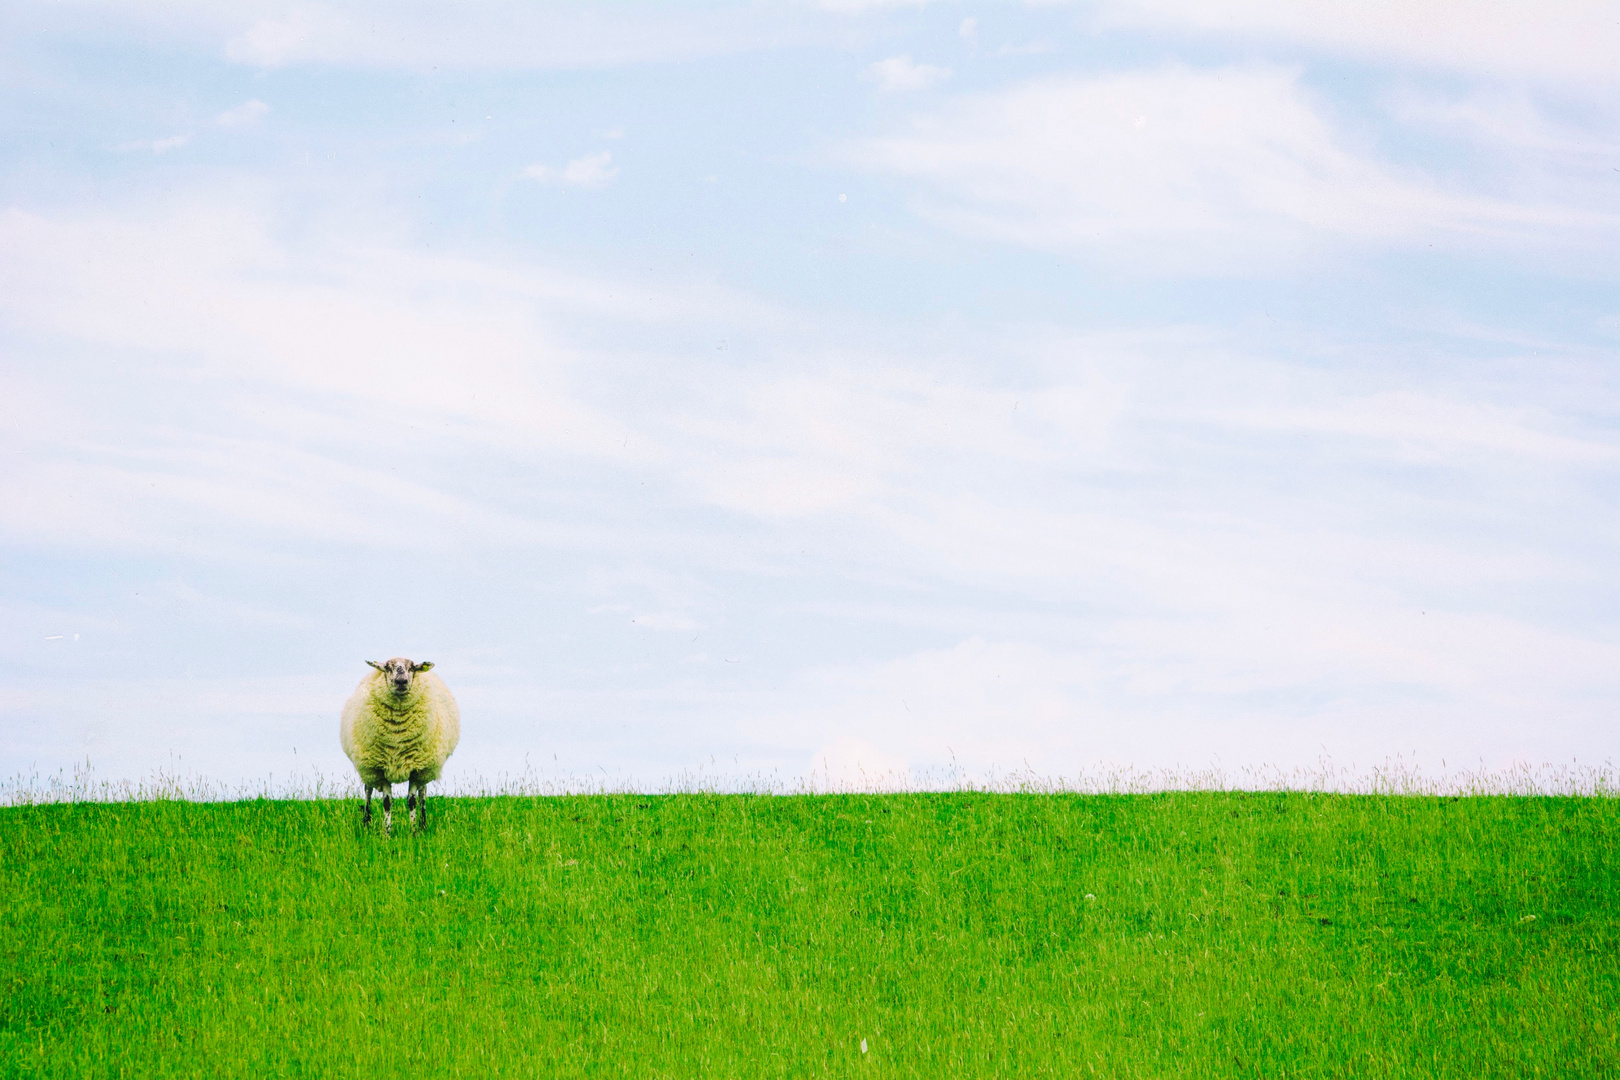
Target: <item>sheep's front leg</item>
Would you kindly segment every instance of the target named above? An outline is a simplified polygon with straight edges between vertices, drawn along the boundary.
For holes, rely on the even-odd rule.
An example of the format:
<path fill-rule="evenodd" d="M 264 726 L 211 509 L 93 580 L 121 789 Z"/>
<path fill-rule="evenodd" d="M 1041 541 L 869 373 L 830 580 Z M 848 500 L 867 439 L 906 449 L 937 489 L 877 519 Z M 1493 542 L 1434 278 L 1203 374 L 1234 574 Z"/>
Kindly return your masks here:
<path fill-rule="evenodd" d="M 371 807 L 373 790 L 371 786 L 367 785 L 365 791 L 366 795 L 365 800 L 362 825 L 369 825 L 372 817 L 372 811 Z"/>
<path fill-rule="evenodd" d="M 384 823 L 385 833 L 391 834 L 391 813 L 392 803 L 391 788 L 386 790 L 382 800 L 382 804 L 384 815 Z"/>
<path fill-rule="evenodd" d="M 425 829 L 427 820 L 426 815 L 426 797 L 425 782 L 415 779 L 411 780 L 411 795 L 414 805 L 413 821 L 420 828 Z"/>

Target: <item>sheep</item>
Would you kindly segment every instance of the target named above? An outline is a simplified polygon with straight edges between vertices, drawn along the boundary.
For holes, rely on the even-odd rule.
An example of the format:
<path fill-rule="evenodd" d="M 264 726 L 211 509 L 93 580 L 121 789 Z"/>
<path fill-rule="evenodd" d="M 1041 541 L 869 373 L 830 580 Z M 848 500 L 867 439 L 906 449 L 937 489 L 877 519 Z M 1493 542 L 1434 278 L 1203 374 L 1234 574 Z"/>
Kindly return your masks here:
<path fill-rule="evenodd" d="M 392 784 L 409 782 L 407 808 L 413 823 L 426 827 L 426 784 L 437 778 L 444 763 L 456 747 L 459 737 L 459 711 L 451 694 L 439 676 L 430 673 L 432 662 L 417 663 L 397 656 L 383 664 L 366 661 L 376 671 L 364 677 L 343 708 L 340 732 L 342 747 L 355 766 L 367 792 L 362 824 L 370 824 L 372 791 L 381 788 L 386 831 L 391 831 Z"/>

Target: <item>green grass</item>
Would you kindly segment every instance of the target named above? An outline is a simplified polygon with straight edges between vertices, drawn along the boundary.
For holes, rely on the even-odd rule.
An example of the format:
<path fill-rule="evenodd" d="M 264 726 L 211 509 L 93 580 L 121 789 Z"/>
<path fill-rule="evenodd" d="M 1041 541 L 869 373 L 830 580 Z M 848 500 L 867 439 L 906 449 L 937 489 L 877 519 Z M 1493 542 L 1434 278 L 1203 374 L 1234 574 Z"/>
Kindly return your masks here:
<path fill-rule="evenodd" d="M 1620 1075 L 1620 801 L 1610 798 L 1187 793 L 1153 795 L 939 794 L 808 796 L 703 795 L 440 799 L 428 833 L 361 831 L 354 801 L 65 804 L 0 809 L 0 1076 L 615 1076 L 660 1077 L 1096 1075 L 1118 1077 L 1591 1077 Z"/>

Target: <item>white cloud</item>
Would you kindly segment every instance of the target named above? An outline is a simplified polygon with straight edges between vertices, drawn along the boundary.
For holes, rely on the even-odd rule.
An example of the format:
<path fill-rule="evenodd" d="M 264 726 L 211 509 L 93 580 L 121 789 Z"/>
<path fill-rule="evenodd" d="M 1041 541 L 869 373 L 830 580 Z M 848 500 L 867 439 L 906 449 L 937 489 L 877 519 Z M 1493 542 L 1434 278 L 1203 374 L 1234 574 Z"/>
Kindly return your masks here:
<path fill-rule="evenodd" d="M 998 57 L 1006 57 L 1048 54 L 1057 51 L 1057 47 L 1052 43 L 1044 40 L 1037 40 L 1020 45 L 1005 44 L 997 49 L 994 55 Z"/>
<path fill-rule="evenodd" d="M 791 706 L 755 722 L 789 746 L 796 732 L 814 732 L 826 741 L 812 745 L 811 767 L 845 783 L 940 781 L 954 768 L 971 777 L 1024 772 L 1051 779 L 1123 768 L 1189 770 L 1218 764 L 1309 769 L 1325 755 L 1339 768 L 1377 764 L 1398 752 L 1415 752 L 1429 764 L 1485 759 L 1498 768 L 1525 751 L 1567 759 L 1604 721 L 1599 686 L 1620 692 L 1616 646 L 1498 616 L 1317 599 L 1277 608 L 1278 593 L 1250 606 L 1206 615 L 1126 620 L 1098 636 L 1076 625 L 1069 634 L 1085 644 L 1065 647 L 977 637 L 879 662 L 852 662 L 802 672 L 792 686 Z M 1543 721 L 1550 711 L 1560 718 L 1556 728 Z"/>
<path fill-rule="evenodd" d="M 523 175 L 546 184 L 563 187 L 598 188 L 606 185 L 618 175 L 619 169 L 612 165 L 612 152 L 605 151 L 571 160 L 564 167 L 555 167 L 537 163 L 524 168 Z"/>
<path fill-rule="evenodd" d="M 807 612 L 960 636 L 956 645 L 800 671 L 781 699 L 751 713 L 747 729 L 836 783 L 866 784 L 874 773 L 936 778 L 953 760 L 971 775 L 1032 767 L 1046 777 L 1107 766 L 1310 765 L 1327 749 L 1341 767 L 1420 749 L 1430 762 L 1480 753 L 1497 765 L 1520 753 L 1544 760 L 1575 752 L 1601 724 L 1620 655 L 1604 635 L 1545 623 L 1536 611 L 1486 598 L 1595 586 L 1604 572 L 1594 561 L 1508 540 L 1518 506 L 1560 489 L 1586 508 L 1620 464 L 1620 445 L 1602 425 L 1531 404 L 1530 383 L 1557 382 L 1559 367 L 1539 368 L 1484 401 L 1438 390 L 1372 390 L 1392 376 L 1268 363 L 1183 332 L 1143 341 L 1075 338 L 1042 346 L 1054 378 L 1029 385 L 988 385 L 935 359 L 846 367 L 811 365 L 710 405 L 707 425 L 666 437 L 696 494 L 809 538 L 827 535 L 848 575 L 901 586 L 890 602 Z M 952 610 L 966 593 L 998 598 L 987 606 Z M 993 346 L 1004 365 L 1026 345 L 1000 340 Z M 1605 417 L 1617 406 L 1610 394 L 1589 405 Z"/>
<path fill-rule="evenodd" d="M 1550 349 L 1519 376 L 1425 385 L 1418 366 L 1368 352 L 1338 365 L 1268 360 L 1230 336 L 1186 330 L 1067 338 L 997 326 L 885 355 L 856 327 L 851 348 L 735 297 L 543 270 L 506 260 L 428 254 L 361 238 L 288 241 L 265 215 L 183 199 L 184 210 L 137 219 L 0 214 L 0 316 L 20 358 L 0 405 L 0 451 L 20 450 L 0 473 L 0 535 L 17 547 L 147 553 L 207 549 L 214 558 L 294 559 L 300 540 L 353 567 L 414 552 L 444 580 L 444 624 L 469 635 L 523 581 L 573 576 L 545 554 L 566 544 L 589 572 L 626 563 L 646 569 L 591 593 L 619 606 L 599 626 L 624 635 L 618 667 L 558 706 L 558 715 L 612 720 L 588 736 L 592 753 L 664 769 L 723 713 L 736 732 L 713 740 L 853 784 L 867 774 L 939 769 L 954 754 L 964 767 L 1069 772 L 1092 763 L 1311 762 L 1325 739 L 1336 757 L 1424 749 L 1552 754 L 1606 729 L 1620 666 L 1604 625 L 1547 614 L 1548 595 L 1602 595 L 1608 568 L 1599 538 L 1612 530 L 1616 400 L 1606 384 L 1559 408 L 1560 361 Z M 266 622 L 263 611 L 332 622 L 311 599 L 215 602 L 172 587 L 158 599 L 218 622 Z M 777 345 L 745 365 L 711 351 L 717 337 L 766 326 Z M 623 689 L 666 643 L 682 667 L 668 685 Z M 562 642 L 556 623 L 487 631 L 490 639 Z M 805 612 L 843 602 L 823 641 L 803 629 Z M 611 340 L 644 323 L 642 338 L 605 347 L 561 328 L 584 323 Z M 513 683 L 509 716 L 534 716 L 533 691 Z M 512 719 L 506 746 L 535 737 Z M 705 343 L 683 349 L 673 328 Z"/>
<path fill-rule="evenodd" d="M 922 8 L 933 0 L 819 0 L 819 6 L 824 10 L 842 14 L 857 14 L 894 8 L 913 7 Z"/>
<path fill-rule="evenodd" d="M 246 0 L 228 5 L 206 0 L 135 4 L 120 0 L 71 0 L 17 16 L 57 35 L 93 26 L 202 45 L 243 63 L 266 67 L 313 63 L 366 67 L 574 68 L 712 56 L 834 37 L 826 21 L 921 5 L 923 0 L 823 0 L 815 6 L 827 14 L 820 23 L 799 5 L 700 6 L 694 9 L 634 10 L 503 0 L 481 0 L 458 7 L 454 20 L 426 0 L 363 8 L 331 0 Z M 1556 82 L 1613 83 L 1620 53 L 1620 31 L 1607 0 L 1551 0 L 1535 4 L 1490 0 L 1412 0 L 1408 3 L 1365 3 L 1349 0 L 1239 0 L 1215 5 L 1179 0 L 1084 0 L 1087 17 L 1096 25 L 1255 38 L 1270 42 L 1384 57 L 1498 77 L 1526 75 Z M 79 18 L 61 18 L 63 9 L 81 13 Z"/>
<path fill-rule="evenodd" d="M 271 110 L 269 106 L 255 97 L 236 107 L 219 114 L 214 121 L 217 126 L 228 128 L 251 126 L 262 120 Z"/>
<path fill-rule="evenodd" d="M 234 128 L 251 126 L 258 123 L 271 111 L 268 105 L 257 99 L 251 99 L 238 106 L 223 112 L 214 118 L 213 125 L 222 128 Z M 159 155 L 187 146 L 195 139 L 195 132 L 186 132 L 163 138 L 152 140 L 134 140 L 119 144 L 116 149 L 120 151 L 146 151 Z"/>
<path fill-rule="evenodd" d="M 872 64 L 867 70 L 868 78 L 876 82 L 881 90 L 893 92 L 905 92 L 922 90 L 937 85 L 950 77 L 950 69 L 936 66 L 914 63 L 909 55 L 897 55 Z"/>
<path fill-rule="evenodd" d="M 299 59 L 337 59 L 344 51 L 353 50 L 354 23 L 347 17 L 327 6 L 303 5 L 294 8 L 283 17 L 261 18 L 229 41 L 225 52 L 230 59 L 263 67 L 278 67 Z"/>
<path fill-rule="evenodd" d="M 168 358 L 137 383 L 148 396 L 211 403 L 183 438 L 143 419 L 152 401 L 89 425 L 51 378 L 33 378 L 35 408 L 58 419 L 46 427 L 13 425 L 12 433 L 35 440 L 6 479 L 6 529 L 17 536 L 144 547 L 181 528 L 216 534 L 231 523 L 371 543 L 434 546 L 460 530 L 492 537 L 535 535 L 519 517 L 349 457 L 361 446 L 410 455 L 414 431 L 521 457 L 563 452 L 625 461 L 647 453 L 646 441 L 580 402 L 565 386 L 570 349 L 534 321 L 537 300 L 554 310 L 618 311 L 626 318 L 683 318 L 705 307 L 699 293 L 660 300 L 646 288 L 603 287 L 584 278 L 464 264 L 387 249 L 286 249 L 252 212 L 196 206 L 149 220 L 51 220 L 13 210 L 0 215 L 0 321 L 70 354 L 88 347 L 95 356 L 126 350 Z M 403 533 L 386 522 L 406 506 L 419 524 Z"/>
<path fill-rule="evenodd" d="M 1288 408 L 1242 414 L 1242 423 L 1256 427 L 1363 439 L 1379 454 L 1414 463 L 1456 462 L 1465 455 L 1487 455 L 1497 459 L 1535 460 L 1578 466 L 1597 466 L 1620 463 L 1620 445 L 1558 433 L 1551 418 L 1532 409 L 1453 401 L 1416 391 L 1389 391 L 1323 408 Z"/>
<path fill-rule="evenodd" d="M 664 441 L 685 447 L 672 462 L 702 498 L 765 520 L 842 522 L 859 550 L 905 552 L 906 572 L 995 592 L 1138 610 L 1268 613 L 1273 626 L 1285 611 L 1366 610 L 1369 642 L 1393 597 L 1466 591 L 1487 580 L 1528 580 L 1557 571 L 1554 564 L 1498 552 L 1489 538 L 1497 526 L 1476 522 L 1479 542 L 1415 541 L 1410 524 L 1385 532 L 1385 513 L 1447 516 L 1449 512 L 1415 491 L 1398 497 L 1369 479 L 1394 461 L 1440 472 L 1447 488 L 1512 491 L 1535 491 L 1552 477 L 1607 476 L 1620 462 L 1620 445 L 1599 427 L 1589 430 L 1550 408 L 1525 405 L 1523 385 L 1486 400 L 1405 389 L 1376 390 L 1224 353 L 1207 356 L 1208 345 L 1168 336 L 1148 351 L 1081 339 L 1052 350 L 1066 376 L 1054 383 L 1002 388 L 900 366 L 810 371 L 761 383 L 684 420 Z M 1314 479 L 1266 480 L 1263 497 L 1241 477 L 1268 475 L 1307 446 Z M 1317 529 L 1312 509 L 1322 490 L 1332 490 L 1346 517 Z M 1336 643 L 1324 642 L 1314 653 L 1328 669 Z M 1131 494 L 1139 483 L 1156 493 L 1150 498 Z"/>
<path fill-rule="evenodd" d="M 844 155 L 855 165 L 920 181 L 913 205 L 928 216 L 963 232 L 1119 261 L 1156 271 L 1243 274 L 1338 244 L 1373 244 L 1514 242 L 1588 249 L 1613 239 L 1620 217 L 1600 207 L 1505 199 L 1449 189 L 1412 171 L 1383 164 L 1355 147 L 1291 71 L 1262 67 L 1203 70 L 1172 67 L 1096 78 L 1069 76 L 1031 81 L 1003 91 L 958 98 L 937 111 L 915 117 L 908 132 L 853 143 Z"/>
<path fill-rule="evenodd" d="M 1402 93 L 1392 98 L 1391 115 L 1439 147 L 1462 147 L 1476 160 L 1490 161 L 1492 168 L 1476 170 L 1492 177 L 1498 185 L 1530 192 L 1555 193 L 1565 205 L 1612 206 L 1613 161 L 1620 160 L 1620 110 L 1611 103 L 1607 107 L 1571 109 L 1567 100 L 1562 111 L 1519 90 L 1497 86 L 1477 88 L 1464 95 Z"/>
<path fill-rule="evenodd" d="M 193 133 L 184 133 L 156 140 L 136 140 L 119 144 L 116 149 L 120 151 L 148 151 L 160 155 L 187 145 L 191 142 L 194 137 Z"/>
<path fill-rule="evenodd" d="M 1532 4 L 1500 0 L 1411 0 L 1401 3 L 1368 3 L 1357 0 L 1237 0 L 1216 5 L 1190 0 L 1103 0 L 1093 11 L 1102 24 L 1207 32 L 1223 36 L 1248 35 L 1313 47 L 1394 58 L 1436 67 L 1462 69 L 1494 77 L 1528 76 L 1558 82 L 1612 83 L 1620 80 L 1620 22 L 1608 0 L 1548 0 Z"/>
<path fill-rule="evenodd" d="M 163 0 L 157 3 L 132 3 L 127 0 L 63 0 L 49 5 L 11 5 L 7 27 L 13 37 L 123 44 L 133 40 L 164 50 L 183 49 L 266 69 L 308 64 L 363 69 L 571 70 L 707 58 L 787 46 L 838 41 L 846 32 L 845 15 L 796 4 L 761 5 L 737 1 L 719 4 L 623 7 L 542 0 L 467 0 L 448 18 L 442 6 L 429 0 L 403 0 L 385 5 L 356 3 L 352 0 Z"/>
<path fill-rule="evenodd" d="M 724 406 L 682 420 L 683 435 L 709 452 L 692 460 L 688 481 L 707 498 L 726 507 L 768 517 L 790 517 L 872 506 L 912 483 L 920 457 L 1049 462 L 1098 444 L 1119 405 L 1109 386 L 1089 385 L 1015 391 L 941 379 L 924 371 L 888 366 L 880 369 L 844 369 L 763 381 L 744 388 Z"/>
<path fill-rule="evenodd" d="M 0 325 L 45 345 L 46 354 L 22 349 L 1 407 L 8 450 L 0 531 L 15 538 L 93 548 L 109 544 L 142 551 L 171 542 L 177 530 L 235 545 L 231 531 L 244 526 L 260 537 L 296 535 L 392 547 L 436 547 L 456 536 L 500 542 L 556 532 L 506 505 L 469 497 L 429 475 L 395 475 L 375 457 L 417 461 L 425 433 L 466 453 L 514 464 L 556 455 L 623 464 L 655 460 L 662 454 L 645 435 L 587 404 L 569 386 L 578 351 L 552 324 L 599 321 L 615 327 L 724 323 L 733 329 L 784 324 L 779 313 L 712 287 L 605 281 L 533 266 L 426 255 L 327 229 L 318 244 L 287 245 L 259 212 L 189 197 L 180 209 L 136 217 L 49 218 L 12 209 L 0 214 Z M 80 354 L 101 365 L 117 354 L 130 397 L 106 414 L 71 390 Z M 407 507 L 415 524 L 402 532 L 387 523 Z"/>
<path fill-rule="evenodd" d="M 458 8 L 455 19 L 446 19 L 437 5 L 407 2 L 361 11 L 342 3 L 265 4 L 232 13 L 225 54 L 234 61 L 266 68 L 311 63 L 359 67 L 427 70 L 437 67 L 542 69 L 583 68 L 720 55 L 760 48 L 799 39 L 806 33 L 789 12 L 747 7 L 625 12 L 567 5 L 514 3 L 488 0 Z"/>

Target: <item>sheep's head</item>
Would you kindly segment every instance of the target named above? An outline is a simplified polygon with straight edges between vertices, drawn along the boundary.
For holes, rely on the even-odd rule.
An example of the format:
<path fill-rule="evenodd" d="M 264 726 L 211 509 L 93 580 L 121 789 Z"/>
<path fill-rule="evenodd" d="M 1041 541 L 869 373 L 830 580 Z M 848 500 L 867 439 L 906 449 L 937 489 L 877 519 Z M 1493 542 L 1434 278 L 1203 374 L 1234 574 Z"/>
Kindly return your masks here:
<path fill-rule="evenodd" d="M 414 663 L 407 658 L 395 657 L 382 664 L 372 661 L 367 661 L 368 665 L 380 672 L 388 683 L 393 694 L 397 697 L 403 697 L 409 694 L 415 674 L 431 669 L 434 665 L 430 662 Z"/>

